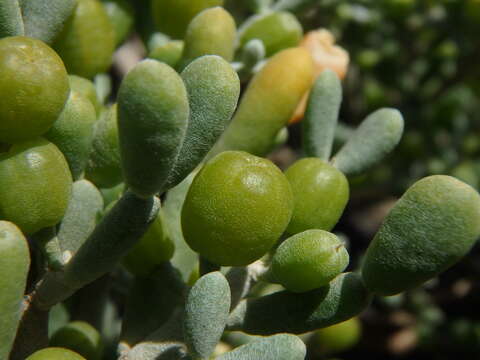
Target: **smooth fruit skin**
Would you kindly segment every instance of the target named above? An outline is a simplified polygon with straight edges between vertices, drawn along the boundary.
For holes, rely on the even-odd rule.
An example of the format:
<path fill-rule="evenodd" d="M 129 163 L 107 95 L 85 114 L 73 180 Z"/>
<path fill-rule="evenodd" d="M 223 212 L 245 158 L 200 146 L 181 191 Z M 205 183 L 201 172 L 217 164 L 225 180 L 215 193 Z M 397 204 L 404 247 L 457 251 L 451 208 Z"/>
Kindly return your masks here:
<path fill-rule="evenodd" d="M 73 321 L 61 328 L 53 334 L 50 340 L 49 345 L 53 347 L 60 347 L 69 349 L 75 352 L 89 360 L 99 360 L 102 358 L 103 348 L 103 342 L 99 333 L 95 328 L 88 323 L 83 321 Z"/>
<path fill-rule="evenodd" d="M 118 185 L 123 179 L 120 156 L 120 149 L 118 135 L 118 128 L 117 119 L 118 113 L 116 103 L 105 112 L 95 124 L 94 137 L 88 162 L 85 173 L 85 177 L 95 184 L 97 187 L 108 188 Z"/>
<path fill-rule="evenodd" d="M 219 265 L 234 266 L 246 265 L 261 257 L 274 245 L 286 228 L 291 216 L 293 202 L 291 190 L 287 180 L 278 168 L 268 160 L 254 156 L 244 152 L 228 151 L 218 155 L 207 163 L 196 176 L 189 190 L 182 210 L 181 219 L 184 237 L 189 246 L 210 261 Z"/>
<path fill-rule="evenodd" d="M 97 0 L 77 0 L 77 7 L 65 25 L 62 31 L 54 43 L 53 46 L 63 60 L 69 73 L 81 76 L 87 78 L 91 78 L 98 73 L 105 72 L 110 65 L 115 46 L 115 35 L 113 26 L 102 3 Z"/>
<path fill-rule="evenodd" d="M 197 13 L 207 8 L 217 6 L 222 6 L 224 1 L 222 0 L 152 0 L 152 12 L 157 28 L 160 32 L 164 33 L 175 39 L 183 39 L 188 25 Z"/>
<path fill-rule="evenodd" d="M 239 30 L 240 46 L 244 46 L 249 41 L 253 39 L 259 39 L 264 43 L 266 51 L 266 56 L 268 57 L 284 49 L 296 46 L 300 43 L 303 35 L 303 30 L 301 25 L 293 14 L 286 12 L 273 12 L 263 15 L 258 15 L 252 18 Z"/>
<path fill-rule="evenodd" d="M 361 337 L 362 331 L 361 323 L 358 317 L 354 317 L 348 320 L 332 326 L 317 330 L 314 334 L 314 343 L 318 348 L 318 353 L 325 354 L 333 354 L 345 351 L 356 345 Z"/>
<path fill-rule="evenodd" d="M 193 60 L 204 55 L 216 55 L 220 56 L 230 63 L 233 59 L 236 42 L 236 28 L 235 21 L 229 13 L 221 7 L 216 7 L 204 10 L 195 17 L 188 26 L 184 41 L 185 41 L 181 66 L 183 68 Z"/>
<path fill-rule="evenodd" d="M 273 56 L 255 76 L 251 81 L 243 95 L 236 113 L 231 123 L 213 150 L 214 154 L 227 150 L 240 150 L 261 156 L 269 151 L 279 131 L 285 126 L 303 95 L 311 87 L 313 76 L 313 59 L 306 49 L 298 48 L 291 48 L 282 51 Z"/>
<path fill-rule="evenodd" d="M 480 195 L 470 186 L 450 176 L 436 175 L 421 179 L 408 189 L 387 216 L 367 250 L 362 270 L 362 276 L 366 285 L 372 292 L 382 295 L 393 295 L 420 285 L 456 263 L 468 252 L 480 235 Z"/>
<path fill-rule="evenodd" d="M 88 360 L 73 351 L 63 348 L 49 347 L 38 351 L 28 357 L 26 360 Z"/>
<path fill-rule="evenodd" d="M 55 145 L 42 138 L 37 139 L 13 145 L 9 151 L 0 155 L 0 212 L 3 218 L 13 222 L 26 234 L 31 234 L 43 228 L 56 225 L 63 217 L 67 208 L 71 193 L 72 185 L 72 178 L 65 158 Z"/>
<path fill-rule="evenodd" d="M 165 63 L 171 67 L 175 68 L 181 59 L 184 47 L 184 42 L 180 40 L 174 40 L 162 45 L 155 48 L 149 53 L 148 58 L 154 59 L 161 62 Z"/>
<path fill-rule="evenodd" d="M 96 120 L 95 108 L 89 100 L 78 92 L 71 91 L 69 98 L 62 112 L 49 131 L 45 134 L 45 138 L 55 144 L 64 155 L 69 165 L 74 180 L 79 179 L 83 172 L 88 159 L 93 139 L 94 124 Z"/>
<path fill-rule="evenodd" d="M 92 81 L 82 77 L 75 75 L 68 75 L 71 90 L 78 92 L 87 98 L 91 102 L 94 107 L 96 111 L 97 115 L 101 112 L 102 106 L 98 98 L 95 87 Z"/>
<path fill-rule="evenodd" d="M 285 173 L 285 174 L 291 185 L 294 196 L 294 209 L 291 221 L 287 229 L 287 233 L 294 234 L 310 229 L 319 229 L 329 231 L 336 225 L 344 210 L 349 198 L 349 186 L 348 181 L 344 175 L 338 170 L 326 162 L 317 158 L 305 158 L 294 163 Z"/>
<path fill-rule="evenodd" d="M 286 289 L 295 292 L 305 292 L 326 285 L 346 268 L 349 262 L 349 255 L 344 245 L 336 235 L 322 230 L 309 230 L 293 236 L 284 241 L 278 248 L 275 253 L 271 265 L 275 280 L 279 281 Z"/>
<path fill-rule="evenodd" d="M 7 359 L 12 345 L 14 341 L 21 313 L 21 305 L 24 295 L 29 267 L 30 267 L 30 256 L 28 242 L 20 230 L 15 224 L 5 221 L 0 221 L 0 289 L 3 289 L 0 293 L 0 359 Z"/>
<path fill-rule="evenodd" d="M 122 82 L 118 96 L 118 126 L 121 160 L 126 184 L 139 196 L 145 197 L 166 191 L 164 187 L 169 173 L 178 157 L 187 128 L 190 111 L 187 92 L 182 78 L 171 67 L 155 60 L 147 59 L 137 64 L 126 76 Z"/>
<path fill-rule="evenodd" d="M 168 235 L 164 223 L 162 210 L 160 210 L 156 218 L 150 226 L 145 234 L 136 244 L 123 259 L 123 263 L 127 269 L 136 276 L 145 277 L 152 273 L 157 266 L 171 259 L 174 253 L 175 248 L 174 244 Z"/>
<path fill-rule="evenodd" d="M 66 69 L 60 57 L 47 45 L 41 41 L 32 38 L 17 36 L 15 37 L 7 37 L 0 40 L 0 98 L 2 99 L 0 109 L 0 142 L 12 143 L 35 138 L 45 133 L 53 124 L 61 112 L 68 97 L 69 87 Z"/>

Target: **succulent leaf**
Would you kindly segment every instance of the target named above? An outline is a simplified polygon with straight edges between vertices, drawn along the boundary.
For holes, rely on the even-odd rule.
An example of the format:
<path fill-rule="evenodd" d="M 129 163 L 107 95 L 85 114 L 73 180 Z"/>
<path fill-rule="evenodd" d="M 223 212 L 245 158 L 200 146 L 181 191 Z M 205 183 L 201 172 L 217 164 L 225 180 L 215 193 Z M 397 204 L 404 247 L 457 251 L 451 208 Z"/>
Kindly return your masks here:
<path fill-rule="evenodd" d="M 228 283 L 224 276 L 219 272 L 212 272 L 203 276 L 194 284 L 187 297 L 185 308 L 184 329 L 185 339 L 190 352 L 195 356 L 203 359 L 209 357 L 213 352 L 223 333 L 227 320 L 230 308 L 230 288 Z"/>
<path fill-rule="evenodd" d="M 396 147 L 400 140 L 403 132 L 404 122 L 402 115 L 398 110 L 387 108 L 383 108 L 369 115 L 360 125 L 335 156 L 332 160 L 332 164 L 346 175 L 357 175 L 363 172 L 379 162 Z"/>
<path fill-rule="evenodd" d="M 303 123 L 303 148 L 307 156 L 320 158 L 321 160 L 328 161 L 331 155 L 342 97 L 342 89 L 340 80 L 334 71 L 326 69 L 317 79 L 311 91 Z"/>

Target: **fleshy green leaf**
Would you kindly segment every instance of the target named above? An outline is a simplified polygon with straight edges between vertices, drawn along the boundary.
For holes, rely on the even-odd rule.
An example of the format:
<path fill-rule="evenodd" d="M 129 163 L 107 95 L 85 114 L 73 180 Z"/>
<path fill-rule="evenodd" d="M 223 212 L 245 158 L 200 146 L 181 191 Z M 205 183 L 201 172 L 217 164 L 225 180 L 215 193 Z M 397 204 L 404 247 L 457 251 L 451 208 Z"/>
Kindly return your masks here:
<path fill-rule="evenodd" d="M 316 80 L 309 97 L 308 103 L 303 122 L 303 146 L 306 156 L 317 157 L 328 162 L 331 154 L 342 97 L 342 89 L 340 80 L 333 70 L 326 69 Z"/>
<path fill-rule="evenodd" d="M 344 273 L 335 278 L 328 286 L 301 294 L 297 294 L 286 291 L 277 292 L 270 295 L 244 300 L 237 306 L 231 314 L 228 323 L 227 330 L 240 330 L 253 335 L 269 335 L 284 332 L 299 334 L 335 324 L 346 320 L 361 313 L 370 303 L 371 295 L 366 289 L 359 275 L 355 273 Z"/>
<path fill-rule="evenodd" d="M 228 62 L 217 56 L 204 56 L 193 61 L 181 74 L 188 92 L 190 108 L 190 117 L 187 129 L 180 153 L 171 172 L 166 186 L 169 188 L 183 180 L 203 159 L 224 131 L 235 110 L 240 91 L 239 79 L 236 73 Z"/>
<path fill-rule="evenodd" d="M 67 261 L 72 257 L 85 241 L 94 229 L 99 215 L 103 209 L 103 199 L 98 189 L 91 183 L 87 180 L 79 180 L 74 183 L 72 189 L 72 195 L 67 210 L 58 230 L 57 236 L 61 250 L 63 254 L 63 258 Z"/>
<path fill-rule="evenodd" d="M 332 164 L 346 175 L 358 175 L 379 162 L 396 147 L 400 140 L 403 132 L 404 122 L 402 115 L 398 110 L 388 108 L 384 108 L 374 112 L 365 119 L 335 156 L 332 160 Z"/>
<path fill-rule="evenodd" d="M 252 360 L 256 359 L 269 360 L 301 360 L 305 359 L 306 353 L 306 349 L 305 345 L 297 336 L 286 334 L 281 334 L 258 340 L 253 342 L 239 347 L 232 351 L 215 358 L 215 360 Z"/>
<path fill-rule="evenodd" d="M 19 36 L 24 35 L 24 26 L 22 17 L 21 10 L 18 0 L 8 0 L 4 1 L 0 1 L 0 38 L 11 36 Z"/>
<path fill-rule="evenodd" d="M 20 230 L 12 223 L 5 221 L 0 221 L 0 271 L 1 275 L 0 280 L 0 309 L 0 359 L 8 359 L 11 348 L 14 341 L 21 313 L 21 305 L 24 295 L 29 267 L 30 267 L 30 258 L 29 247 L 26 239 Z"/>
<path fill-rule="evenodd" d="M 75 255 L 66 266 L 63 273 L 48 273 L 37 290 L 34 301 L 39 309 L 46 309 L 70 296 L 75 291 L 98 278 L 113 269 L 121 259 L 145 233 L 149 225 L 156 217 L 160 206 L 158 197 L 151 197 L 146 199 L 138 197 L 128 190 L 102 220 Z"/>
<path fill-rule="evenodd" d="M 201 277 L 194 285 L 188 294 L 185 308 L 184 329 L 185 339 L 191 353 L 195 356 L 202 358 L 208 358 L 213 352 L 217 343 L 220 339 L 226 324 L 230 308 L 230 290 L 228 282 L 220 272 L 212 272 Z"/>
<path fill-rule="evenodd" d="M 367 250 L 362 272 L 366 286 L 373 292 L 384 295 L 393 295 L 419 285 L 450 267 L 461 259 L 471 248 L 480 235 L 480 197 L 477 191 L 468 185 L 452 177 L 440 175 L 423 178 L 410 187 L 390 212 Z"/>
<path fill-rule="evenodd" d="M 166 185 L 167 178 L 179 154 L 187 128 L 189 113 L 188 95 L 183 82 L 179 75 L 169 66 L 155 60 L 147 59 L 136 65 L 125 77 L 120 88 L 118 98 L 118 126 L 122 164 L 126 183 L 137 195 L 146 197 L 167 190 Z"/>
<path fill-rule="evenodd" d="M 25 35 L 31 37 L 37 38 L 49 44 L 51 44 L 63 27 L 68 18 L 72 14 L 76 4 L 76 0 L 20 0 L 22 14 L 24 23 Z"/>

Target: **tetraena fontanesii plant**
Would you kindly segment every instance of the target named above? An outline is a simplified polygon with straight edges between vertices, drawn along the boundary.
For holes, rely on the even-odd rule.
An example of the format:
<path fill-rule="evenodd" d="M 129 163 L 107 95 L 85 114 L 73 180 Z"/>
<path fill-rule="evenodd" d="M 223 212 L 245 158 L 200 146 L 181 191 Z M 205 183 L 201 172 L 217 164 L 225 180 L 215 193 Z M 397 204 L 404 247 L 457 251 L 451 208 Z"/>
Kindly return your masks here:
<path fill-rule="evenodd" d="M 375 236 L 358 271 L 346 272 L 350 257 L 341 239 L 331 232 L 349 202 L 349 177 L 365 173 L 393 150 L 400 140 L 405 122 L 396 109 L 382 108 L 369 115 L 336 152 L 334 146 L 343 90 L 338 74 L 331 70 L 320 71 L 307 47 L 298 47 L 304 30 L 290 10 L 303 1 L 246 1 L 255 13 L 236 30 L 234 16 L 221 7 L 223 0 L 152 0 L 153 18 L 146 18 L 144 5 L 118 0 L 61 0 L 15 1 L 0 2 L 0 195 L 0 359 L 6 359 L 196 359 L 237 360 L 245 359 L 304 360 L 306 345 L 295 335 L 345 322 L 363 312 L 374 295 L 392 295 L 419 286 L 462 259 L 480 235 L 480 196 L 469 186 L 449 176 L 434 175 L 416 182 L 395 205 Z M 137 31 L 150 44 L 150 58 L 139 62 L 123 77 L 115 103 L 105 106 L 110 87 L 107 75 L 96 75 L 95 86 L 88 78 L 108 69 L 114 48 L 128 35 L 134 7 L 137 12 Z M 303 124 L 303 157 L 284 173 L 264 156 L 285 140 L 285 126 L 308 92 Z M 218 355 L 214 351 L 226 330 L 267 336 Z M 284 290 L 265 295 L 251 296 L 252 287 L 258 282 L 283 284 Z M 121 326 L 115 314 L 115 302 L 107 295 L 112 285 L 124 300 Z M 245 87 L 240 101 L 241 82 Z"/>

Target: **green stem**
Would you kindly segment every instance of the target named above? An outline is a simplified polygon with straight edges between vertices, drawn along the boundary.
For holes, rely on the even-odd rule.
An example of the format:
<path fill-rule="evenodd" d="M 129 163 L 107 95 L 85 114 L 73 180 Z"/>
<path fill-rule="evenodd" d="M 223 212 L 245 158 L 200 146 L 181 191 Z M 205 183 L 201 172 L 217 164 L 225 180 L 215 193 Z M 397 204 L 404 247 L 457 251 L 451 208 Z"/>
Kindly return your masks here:
<path fill-rule="evenodd" d="M 66 266 L 63 272 L 48 272 L 38 285 L 33 295 L 33 303 L 39 309 L 45 310 L 67 298 L 79 289 L 97 279 L 114 268 L 121 259 L 135 244 L 143 235 L 157 214 L 160 206 L 158 197 L 140 198 L 131 192 L 127 192 L 122 197 L 96 227 L 94 231 Z"/>

